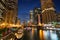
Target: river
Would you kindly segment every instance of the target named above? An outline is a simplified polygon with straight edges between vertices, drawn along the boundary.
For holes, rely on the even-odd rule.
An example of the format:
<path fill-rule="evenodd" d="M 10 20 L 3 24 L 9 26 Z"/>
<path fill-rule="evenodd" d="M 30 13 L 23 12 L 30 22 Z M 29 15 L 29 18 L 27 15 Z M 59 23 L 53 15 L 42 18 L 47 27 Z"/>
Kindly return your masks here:
<path fill-rule="evenodd" d="M 23 38 L 24 36 L 23 40 L 60 40 L 60 31 L 56 30 L 39 30 L 39 33 L 37 29 L 38 28 L 32 28 L 32 30 L 28 31 L 30 30 L 25 30 L 24 34 Z"/>

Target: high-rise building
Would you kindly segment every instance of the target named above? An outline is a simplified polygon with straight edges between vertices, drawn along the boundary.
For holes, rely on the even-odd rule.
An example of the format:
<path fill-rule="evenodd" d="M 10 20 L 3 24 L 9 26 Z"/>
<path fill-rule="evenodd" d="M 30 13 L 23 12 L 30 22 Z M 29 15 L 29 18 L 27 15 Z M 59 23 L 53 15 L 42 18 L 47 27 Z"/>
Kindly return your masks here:
<path fill-rule="evenodd" d="M 36 25 L 40 23 L 41 23 L 42 16 L 41 15 L 41 9 L 40 8 L 36 8 L 32 11 L 34 11 L 33 18 L 34 25 L 35 23 Z"/>
<path fill-rule="evenodd" d="M 30 13 L 30 22 L 34 23 L 33 22 L 33 10 L 31 10 Z"/>
<path fill-rule="evenodd" d="M 11 24 L 16 24 L 16 19 L 18 10 L 17 6 L 18 8 L 18 0 L 0 0 L 0 23 L 5 26 Z"/>
<path fill-rule="evenodd" d="M 15 24 L 15 21 L 17 16 L 18 8 L 17 9 L 18 4 L 18 0 L 5 0 L 6 10 L 7 8 L 6 16 L 6 20 L 4 21 L 11 24 Z"/>
<path fill-rule="evenodd" d="M 5 15 L 6 12 L 6 9 L 4 5 L 4 1 L 3 3 L 4 0 L 0 0 L 0 23 L 2 24 L 5 20 L 6 13 Z"/>
<path fill-rule="evenodd" d="M 41 1 L 41 5 L 42 15 L 42 23 L 51 23 L 52 21 L 56 21 L 56 15 L 55 12 L 56 14 L 55 10 L 56 12 L 53 1 L 51 0 L 39 0 Z"/>
<path fill-rule="evenodd" d="M 60 22 L 60 13 L 58 13 L 57 16 L 57 22 Z"/>

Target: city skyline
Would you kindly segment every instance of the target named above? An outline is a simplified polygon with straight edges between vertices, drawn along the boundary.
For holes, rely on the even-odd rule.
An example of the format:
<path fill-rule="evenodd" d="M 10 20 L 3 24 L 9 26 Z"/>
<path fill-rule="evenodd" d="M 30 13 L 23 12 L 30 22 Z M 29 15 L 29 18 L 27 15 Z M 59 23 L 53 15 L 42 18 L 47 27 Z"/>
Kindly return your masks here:
<path fill-rule="evenodd" d="M 20 18 L 22 20 L 20 21 L 29 20 L 29 13 L 30 15 L 29 11 L 32 10 L 36 7 L 38 7 L 39 9 L 40 5 L 40 0 L 18 0 L 18 18 Z M 60 0 L 56 1 L 58 0 L 55 0 L 53 1 L 57 12 L 59 12 L 60 10 L 60 8 L 59 3 L 60 5 Z"/>
<path fill-rule="evenodd" d="M 58 0 L 0 0 L 0 40 L 60 40 L 60 0 L 56 1 Z"/>

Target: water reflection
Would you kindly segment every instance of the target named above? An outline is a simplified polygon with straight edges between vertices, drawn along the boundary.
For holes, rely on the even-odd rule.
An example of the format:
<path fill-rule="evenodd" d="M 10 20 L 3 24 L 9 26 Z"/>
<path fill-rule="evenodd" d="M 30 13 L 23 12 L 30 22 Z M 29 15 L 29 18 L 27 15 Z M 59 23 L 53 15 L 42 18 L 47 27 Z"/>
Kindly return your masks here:
<path fill-rule="evenodd" d="M 49 30 L 45 31 L 44 29 L 44 34 L 45 40 L 58 40 L 57 35 L 55 31 Z"/>
<path fill-rule="evenodd" d="M 52 30 L 39 30 L 39 36 L 40 40 L 60 40 L 60 31 L 56 30 L 58 31 L 54 30 L 56 31 Z M 36 30 L 33 30 L 33 33 L 34 37 L 36 37 L 36 32 L 37 34 Z M 36 38 L 33 39 L 35 40 Z"/>
<path fill-rule="evenodd" d="M 60 40 L 60 31 L 56 30 L 39 30 L 39 33 L 37 29 L 38 28 L 32 28 L 32 30 L 25 30 L 24 32 L 24 36 L 23 40 L 56 40 Z M 38 38 L 39 38 L 40 39 L 38 39 Z"/>

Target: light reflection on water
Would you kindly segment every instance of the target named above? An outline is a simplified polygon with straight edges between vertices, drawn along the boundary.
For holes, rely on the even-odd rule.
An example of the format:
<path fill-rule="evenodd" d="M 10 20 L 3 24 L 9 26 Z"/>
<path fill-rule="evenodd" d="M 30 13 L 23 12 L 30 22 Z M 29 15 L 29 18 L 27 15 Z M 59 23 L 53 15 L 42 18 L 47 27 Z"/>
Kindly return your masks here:
<path fill-rule="evenodd" d="M 57 37 L 56 31 L 48 30 L 47 31 L 45 30 L 38 33 L 41 33 L 43 34 L 44 40 L 58 40 L 58 35 Z M 40 35 L 40 39 L 42 39 L 41 36 L 42 38 L 41 34 Z M 43 32 L 44 33 L 42 33 L 42 32 Z"/>
<path fill-rule="evenodd" d="M 59 34 L 60 31 L 56 32 L 58 31 L 48 30 L 39 30 L 39 36 L 40 40 L 60 40 L 59 37 L 60 39 L 60 32 Z M 33 30 L 33 34 L 34 34 L 38 33 L 36 31 L 38 30 Z"/>
<path fill-rule="evenodd" d="M 45 40 L 58 40 L 58 38 L 56 32 L 52 31 L 53 30 L 50 30 L 46 31 L 42 31 L 44 32 L 44 36 Z"/>
<path fill-rule="evenodd" d="M 24 37 L 25 39 L 24 40 L 26 39 L 26 40 L 60 40 L 60 31 L 58 31 L 56 30 L 55 32 L 54 30 L 39 30 L 39 39 L 38 39 L 38 33 L 37 33 L 38 31 L 37 28 L 32 28 L 32 30 L 29 31 L 28 30 L 26 30 L 27 32 L 25 32 L 25 37 Z M 26 38 L 25 37 L 26 37 Z"/>

